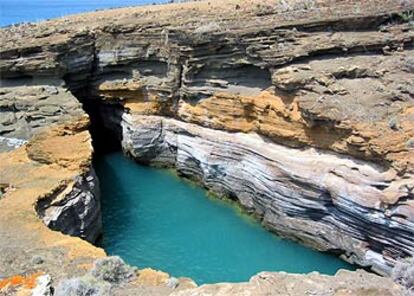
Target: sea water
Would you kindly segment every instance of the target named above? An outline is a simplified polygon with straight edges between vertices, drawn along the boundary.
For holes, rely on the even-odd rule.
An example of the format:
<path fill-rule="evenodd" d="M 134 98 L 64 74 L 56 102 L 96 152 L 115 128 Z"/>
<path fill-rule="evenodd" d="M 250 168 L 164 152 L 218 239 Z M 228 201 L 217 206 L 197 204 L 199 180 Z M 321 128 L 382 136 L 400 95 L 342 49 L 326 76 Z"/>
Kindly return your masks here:
<path fill-rule="evenodd" d="M 112 8 L 149 4 L 164 3 L 168 1 L 164 0 L 0 0 L 0 27 L 23 22 L 34 22 L 51 18 L 59 17 L 71 14 L 94 11 L 94 10 Z"/>
<path fill-rule="evenodd" d="M 354 268 L 333 255 L 315 251 L 288 240 L 283 239 L 265 230 L 255 219 L 244 213 L 233 203 L 209 196 L 206 191 L 199 186 L 178 177 L 170 170 L 158 169 L 140 165 L 118 152 L 99 157 L 96 162 L 96 168 L 100 183 L 102 194 L 103 224 L 104 228 L 102 246 L 111 255 L 119 255 L 130 264 L 143 268 L 148 267 L 165 271 L 176 277 L 184 276 L 190 277 L 198 283 L 229 282 L 247 281 L 251 276 L 261 271 L 283 271 L 297 273 L 305 273 L 316 271 L 326 274 L 334 274 L 339 268 L 352 269 Z"/>

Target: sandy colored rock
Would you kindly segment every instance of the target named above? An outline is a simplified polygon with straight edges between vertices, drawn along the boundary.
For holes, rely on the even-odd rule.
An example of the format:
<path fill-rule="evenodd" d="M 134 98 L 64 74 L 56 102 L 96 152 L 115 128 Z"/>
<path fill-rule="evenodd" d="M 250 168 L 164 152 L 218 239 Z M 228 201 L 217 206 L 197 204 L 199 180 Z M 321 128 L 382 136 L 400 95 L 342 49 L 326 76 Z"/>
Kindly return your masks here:
<path fill-rule="evenodd" d="M 169 278 L 170 277 L 168 273 L 167 273 L 149 268 L 139 270 L 138 277 L 136 281 L 139 284 L 153 286 L 166 286 L 167 282 Z"/>
<path fill-rule="evenodd" d="M 91 154 L 90 136 L 86 130 L 87 119 L 78 120 L 74 123 L 68 123 L 51 129 L 33 139 L 28 147 L 23 146 L 10 152 L 0 154 L 1 172 L 1 183 L 8 184 L 9 188 L 0 201 L 0 207 L 2 214 L 0 218 L 0 231 L 1 235 L 0 248 L 2 255 L 0 259 L 0 274 L 7 277 L 15 276 L 26 273 L 43 272 L 51 274 L 55 279 L 79 272 L 84 272 L 81 266 L 105 255 L 103 250 L 99 249 L 79 238 L 68 236 L 56 231 L 51 231 L 38 216 L 35 208 L 42 200 L 46 200 L 72 186 L 74 178 L 85 173 L 90 168 Z M 46 153 L 39 157 L 37 148 L 44 146 L 48 148 Z M 34 255 L 42 257 L 41 264 L 33 264 L 32 259 Z M 53 146 L 47 145 L 48 142 L 53 142 Z M 34 159 L 41 159 L 40 163 Z"/>
<path fill-rule="evenodd" d="M 393 283 L 389 279 L 385 280 L 360 270 L 356 272 L 352 272 L 341 270 L 334 277 L 321 275 L 317 273 L 313 273 L 306 275 L 299 275 L 283 273 L 277 273 L 263 272 L 251 278 L 248 283 L 238 283 L 240 284 L 225 283 L 201 286 L 195 289 L 181 291 L 171 294 L 171 296 L 232 295 L 259 296 L 270 295 L 286 295 L 299 296 L 304 295 L 327 296 L 346 296 L 350 295 L 359 296 L 375 295 L 382 296 L 401 295 L 402 292 L 399 286 Z M 332 281 L 333 277 L 336 280 Z"/>

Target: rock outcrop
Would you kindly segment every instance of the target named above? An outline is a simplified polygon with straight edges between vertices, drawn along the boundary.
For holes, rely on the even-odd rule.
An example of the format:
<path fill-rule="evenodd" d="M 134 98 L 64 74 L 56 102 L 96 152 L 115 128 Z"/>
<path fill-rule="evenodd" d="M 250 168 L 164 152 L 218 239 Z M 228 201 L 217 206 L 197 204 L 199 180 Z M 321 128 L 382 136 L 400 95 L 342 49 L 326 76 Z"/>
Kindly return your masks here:
<path fill-rule="evenodd" d="M 100 224 L 100 211 L 89 199 L 88 192 L 95 184 L 85 184 L 80 176 L 85 176 L 86 180 L 91 173 L 91 152 L 92 154 L 91 138 L 87 129 L 88 125 L 88 119 L 85 115 L 59 124 L 42 131 L 31 139 L 28 144 L 6 153 L 0 153 L 1 172 L 0 177 L 0 183 L 4 185 L 4 193 L 0 201 L 0 237 L 0 248 L 2 256 L 0 258 L 0 278 L 8 278 L 17 275 L 27 275 L 49 273 L 54 280 L 80 273 L 95 260 L 105 256 L 105 252 L 80 238 L 66 235 L 58 231 L 53 231 L 45 225 L 41 218 L 46 219 L 55 229 L 91 240 L 101 231 Z M 76 191 L 85 189 L 85 185 L 88 190 L 78 195 Z M 72 202 L 75 207 L 69 211 Z"/>
<path fill-rule="evenodd" d="M 67 89 L 63 87 L 64 81 L 49 79 L 23 79 L 13 80 L 1 80 L 0 99 L 1 120 L 0 127 L 0 152 L 9 151 L 22 145 L 38 132 L 44 128 L 57 123 L 67 121 L 83 114 L 80 104 Z"/>
<path fill-rule="evenodd" d="M 346 271 L 340 271 L 335 276 L 336 280 L 332 281 L 333 277 L 321 275 L 317 273 L 312 273 L 307 275 L 303 275 L 280 273 L 275 273 L 263 272 L 251 278 L 249 282 L 237 284 L 231 283 L 224 283 L 209 285 L 204 285 L 194 289 L 181 291 L 171 294 L 171 296 L 226 295 L 249 295 L 253 296 L 278 295 L 282 296 L 287 295 L 295 296 L 308 295 L 322 296 L 329 295 L 352 295 L 356 296 L 377 295 L 401 295 L 401 290 L 387 281 L 383 281 L 374 275 L 370 275 L 363 271 L 352 272 Z"/>
<path fill-rule="evenodd" d="M 102 231 L 98 181 L 91 164 L 92 149 L 90 136 L 88 130 L 89 121 L 76 98 L 66 89 L 55 85 L 52 81 L 51 85 L 40 84 L 19 85 L 12 87 L 3 87 L 1 91 L 3 95 L 0 100 L 3 108 L 2 116 L 8 121 L 3 120 L 3 137 L 5 145 L 0 145 L 0 149 L 11 150 L 24 144 L 30 139 L 25 148 L 27 156 L 31 161 L 44 165 L 57 165 L 67 169 L 90 162 L 80 175 L 75 177 L 72 183 L 66 182 L 38 202 L 36 206 L 36 210 L 39 216 L 50 228 L 81 237 L 93 242 L 98 238 Z M 15 186 L 14 182 L 18 180 L 18 175 L 9 176 L 9 172 L 15 174 L 24 172 L 15 171 L 13 163 L 9 165 L 3 164 L 0 183 Z M 77 147 L 72 146 L 71 140 L 85 142 Z M 46 132 L 44 128 L 52 126 L 57 126 Z M 14 146 L 10 145 L 10 141 L 19 142 Z M 79 154 L 74 158 L 74 152 Z"/>
<path fill-rule="evenodd" d="M 102 228 L 99 184 L 98 179 L 92 167 L 83 175 L 77 176 L 73 185 L 65 188 L 64 190 L 60 190 L 44 199 L 40 200 L 36 207 L 38 215 L 49 228 L 60 231 L 66 234 L 83 238 L 90 242 L 94 243 L 102 233 Z"/>
<path fill-rule="evenodd" d="M 218 195 L 236 199 L 247 209 L 263 218 L 263 224 L 268 228 L 282 235 L 324 251 L 333 251 L 341 254 L 345 260 L 364 266 L 372 266 L 377 270 L 387 272 L 392 264 L 392 254 L 412 253 L 414 247 L 412 222 L 402 219 L 394 219 L 406 208 L 404 205 L 386 210 L 381 208 L 381 204 L 386 202 L 386 195 L 377 188 L 385 183 L 390 191 L 409 186 L 410 180 L 398 177 L 376 164 L 313 148 L 294 149 L 271 142 L 257 134 L 231 133 L 206 128 L 176 120 L 155 116 L 135 115 L 124 114 L 122 122 L 123 126 L 123 138 L 122 143 L 125 151 L 139 161 L 156 165 L 175 167 L 179 174 L 196 180 Z"/>
<path fill-rule="evenodd" d="M 229 1 L 222 3 L 214 1 L 112 10 L 73 16 L 35 24 L 24 24 L 1 29 L 0 66 L 1 78 L 0 101 L 0 152 L 1 173 L 0 230 L 6 239 L 0 241 L 0 250 L 6 249 L 11 240 L 27 245 L 26 237 L 11 238 L 16 229 L 34 225 L 34 245 L 39 247 L 51 241 L 43 236 L 66 246 L 60 252 L 72 254 L 78 240 L 49 231 L 39 218 L 52 228 L 93 241 L 99 233 L 99 200 L 90 160 L 92 150 L 85 117 L 78 101 L 95 103 L 92 121 L 97 120 L 117 134 L 125 152 L 141 162 L 155 165 L 175 167 L 180 174 L 196 180 L 217 194 L 237 200 L 248 210 L 258 215 L 270 230 L 321 250 L 333 252 L 350 261 L 387 275 L 398 258 L 414 256 L 414 31 L 412 15 L 414 5 L 412 1 L 310 1 Z M 258 289 L 259 276 L 247 284 L 203 287 L 188 293 L 235 293 L 241 289 Z M 321 277 L 328 295 L 356 294 L 364 290 L 343 291 L 333 277 Z M 375 295 L 393 295 L 398 290 L 388 284 L 366 288 Z M 360 277 L 369 281 L 369 274 L 347 273 L 338 276 L 346 281 Z M 5 262 L 0 271 L 8 275 L 23 271 Z M 269 276 L 283 291 L 289 285 L 277 274 Z M 63 271 L 52 270 L 52 276 L 58 277 L 72 272 L 66 260 Z M 82 258 L 94 248 L 82 241 L 82 249 L 75 258 Z M 303 277 L 286 276 L 295 291 Z M 29 213 L 25 219 L 18 220 L 20 213 Z M 9 229 L 10 220 L 17 225 Z"/>

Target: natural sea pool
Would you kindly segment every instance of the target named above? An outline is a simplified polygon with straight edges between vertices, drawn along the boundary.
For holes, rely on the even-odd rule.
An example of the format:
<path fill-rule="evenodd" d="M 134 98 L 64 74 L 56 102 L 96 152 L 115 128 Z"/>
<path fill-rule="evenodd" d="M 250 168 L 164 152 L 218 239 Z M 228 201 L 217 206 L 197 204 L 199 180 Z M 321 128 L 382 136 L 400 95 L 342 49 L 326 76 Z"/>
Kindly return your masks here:
<path fill-rule="evenodd" d="M 98 157 L 95 165 L 101 185 L 104 229 L 104 234 L 101 244 L 109 254 L 120 256 L 130 264 L 136 265 L 140 268 L 149 267 L 165 271 L 176 277 L 184 276 L 193 278 L 198 284 L 218 282 L 236 282 L 245 281 L 258 272 L 263 271 L 283 271 L 297 273 L 316 271 L 327 274 L 333 274 L 340 268 L 353 269 L 353 267 L 334 256 L 309 249 L 294 242 L 282 239 L 266 230 L 253 218 L 245 214 L 232 203 L 208 196 L 206 191 L 193 183 L 179 178 L 172 171 L 141 166 L 117 152 Z"/>
<path fill-rule="evenodd" d="M 119 153 L 112 153 L 99 157 L 96 162 L 96 169 L 101 182 L 104 230 L 102 245 L 109 254 L 119 255 L 129 263 L 141 268 L 150 267 L 163 270 L 177 277 L 186 276 L 196 280 L 198 284 L 228 281 L 234 282 L 245 281 L 259 271 L 283 271 L 301 273 L 317 271 L 331 275 L 341 268 L 354 269 L 350 265 L 331 255 L 314 251 L 293 242 L 281 239 L 265 230 L 252 218 L 244 214 L 233 204 L 217 199 L 208 197 L 206 191 L 200 187 L 179 178 L 170 171 L 141 166 Z M 167 2 L 168 1 L 132 0 L 0 0 L 0 27 L 21 22 L 32 22 L 65 15 L 107 8 Z"/>

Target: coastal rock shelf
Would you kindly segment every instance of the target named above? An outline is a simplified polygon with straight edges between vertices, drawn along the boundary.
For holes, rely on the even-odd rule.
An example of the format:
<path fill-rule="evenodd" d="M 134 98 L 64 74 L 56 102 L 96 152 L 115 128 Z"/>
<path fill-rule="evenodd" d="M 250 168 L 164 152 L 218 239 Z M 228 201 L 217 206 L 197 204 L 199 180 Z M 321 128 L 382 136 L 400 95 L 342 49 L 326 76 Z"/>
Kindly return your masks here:
<path fill-rule="evenodd" d="M 30 266 L 28 256 L 41 249 L 49 265 L 44 270 L 57 280 L 78 273 L 97 258 L 104 256 L 103 251 L 84 241 L 52 231 L 47 227 L 94 241 L 101 231 L 98 183 L 91 166 L 92 144 L 87 128 L 89 121 L 82 106 L 88 111 L 93 129 L 108 134 L 99 145 L 110 145 L 110 132 L 115 134 L 124 151 L 140 162 L 176 168 L 183 176 L 196 180 L 212 191 L 240 202 L 247 210 L 258 215 L 268 229 L 317 249 L 334 252 L 344 258 L 387 276 L 398 258 L 414 256 L 414 33 L 412 15 L 413 1 L 313 1 L 213 1 L 119 9 L 77 15 L 34 24 L 23 24 L 0 29 L 0 115 L 0 211 L 0 252 L 0 274 L 5 277 L 39 270 Z M 390 280 L 367 274 L 350 272 L 350 277 L 375 277 L 385 284 L 379 286 L 378 295 L 396 293 Z M 353 295 L 363 294 L 362 282 L 355 281 Z M 164 286 L 153 293 L 168 295 L 173 290 Z M 285 282 L 279 276 L 271 277 L 270 286 Z M 224 285 L 204 288 L 222 294 Z M 259 275 L 246 285 L 252 287 L 263 280 Z"/>

